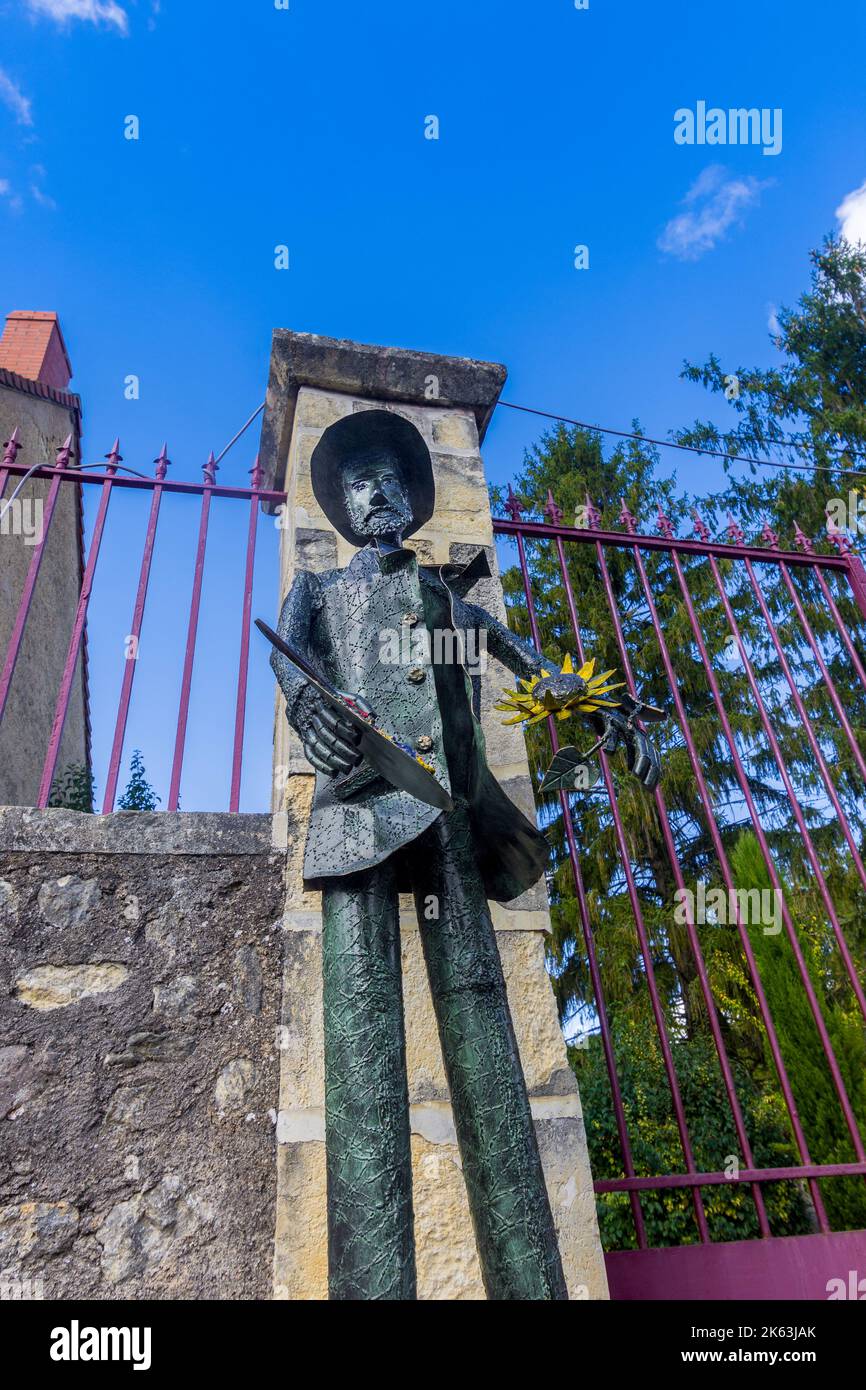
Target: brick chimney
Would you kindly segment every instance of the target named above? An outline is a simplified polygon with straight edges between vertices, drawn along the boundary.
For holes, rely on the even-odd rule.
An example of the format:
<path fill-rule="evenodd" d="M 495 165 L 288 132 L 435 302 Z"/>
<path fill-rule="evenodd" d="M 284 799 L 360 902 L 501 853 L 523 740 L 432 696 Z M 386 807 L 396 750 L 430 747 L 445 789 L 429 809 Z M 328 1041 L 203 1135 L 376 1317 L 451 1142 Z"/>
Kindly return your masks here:
<path fill-rule="evenodd" d="M 73 374 L 57 315 L 53 312 L 31 311 L 15 311 L 8 314 L 0 345 L 0 366 L 14 372 L 27 379 L 38 381 L 60 390 L 65 390 Z"/>

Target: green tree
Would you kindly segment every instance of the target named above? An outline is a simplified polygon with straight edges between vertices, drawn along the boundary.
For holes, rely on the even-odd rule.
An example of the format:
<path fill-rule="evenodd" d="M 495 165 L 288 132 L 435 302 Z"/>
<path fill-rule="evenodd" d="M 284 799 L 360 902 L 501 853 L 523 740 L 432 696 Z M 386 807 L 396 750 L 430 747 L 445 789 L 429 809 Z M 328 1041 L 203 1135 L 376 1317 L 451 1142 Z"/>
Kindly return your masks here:
<path fill-rule="evenodd" d="M 648 1019 L 625 1014 L 614 1022 L 613 1034 L 624 1107 L 636 1170 L 640 1175 L 683 1172 L 682 1154 L 671 1105 L 669 1087 Z M 702 1032 L 687 1042 L 674 1042 L 673 1051 L 698 1171 L 727 1171 L 740 1148 L 709 1035 Z M 610 1088 L 599 1039 L 592 1037 L 584 1048 L 569 1047 L 569 1056 L 579 1083 L 592 1171 L 596 1180 L 622 1177 L 622 1166 Z M 743 1065 L 734 1064 L 736 1086 L 757 1166 L 793 1165 L 798 1161 L 781 1104 Z M 758 1237 L 760 1231 L 750 1186 L 731 1182 L 700 1189 L 709 1231 L 714 1242 Z M 641 1205 L 650 1247 L 695 1243 L 697 1237 L 691 1196 L 685 1188 L 641 1193 Z M 809 1211 L 799 1184 L 788 1182 L 764 1186 L 768 1220 L 775 1235 L 806 1234 L 811 1228 Z M 610 1193 L 597 1196 L 600 1232 L 605 1250 L 635 1248 L 636 1241 L 628 1193 Z"/>
<path fill-rule="evenodd" d="M 118 809 L 126 811 L 155 811 L 160 800 L 151 787 L 146 778 L 142 755 L 137 748 L 132 755 L 130 766 L 130 777 L 122 797 L 118 803 Z"/>
<path fill-rule="evenodd" d="M 732 472 L 730 486 L 719 498 L 720 507 L 732 506 L 759 516 L 767 508 L 788 533 L 797 519 L 811 537 L 824 537 L 826 503 L 857 485 L 862 491 L 866 474 L 866 247 L 828 236 L 821 248 L 811 252 L 811 284 L 794 308 L 782 308 L 777 315 L 778 331 L 772 340 L 781 360 L 769 368 L 722 365 L 714 353 L 702 364 L 684 363 L 683 377 L 727 398 L 734 421 L 726 428 L 700 420 L 675 434 L 679 442 L 718 450 L 726 456 L 725 469 L 731 471 L 730 455 L 767 458 L 807 467 L 801 475 L 751 467 L 744 477 Z M 844 470 L 863 470 L 864 478 L 849 478 Z"/>
<path fill-rule="evenodd" d="M 795 307 L 780 309 L 773 344 L 779 360 L 769 368 L 725 365 L 712 353 L 703 364 L 685 363 L 682 375 L 718 396 L 727 393 L 732 422 L 726 428 L 700 420 L 674 435 L 680 443 L 719 450 L 726 457 L 727 487 L 703 503 L 713 528 L 722 527 L 729 512 L 741 520 L 748 539 L 754 539 L 767 517 L 785 549 L 791 549 L 797 523 L 819 551 L 833 550 L 826 536 L 826 512 L 847 514 L 850 541 L 862 552 L 862 533 L 866 533 L 866 246 L 830 236 L 810 254 L 811 282 Z M 764 596 L 781 638 L 815 734 L 829 766 L 856 839 L 862 843 L 865 829 L 863 775 L 806 637 L 788 584 L 774 566 L 758 567 Z M 804 740 L 796 746 L 797 719 L 786 682 L 774 661 L 769 662 L 770 702 L 803 804 L 820 807 L 816 832 L 835 895 L 846 904 L 847 930 L 861 964 L 866 956 L 862 885 L 853 872 L 814 759 Z M 789 579 L 821 647 L 831 679 L 862 755 L 866 755 L 866 694 L 821 587 L 811 570 L 791 567 Z M 845 577 L 828 574 L 825 579 L 862 661 L 866 665 L 866 629 Z M 798 470 L 732 466 L 733 453 L 799 465 Z M 794 843 L 792 868 L 799 881 L 812 875 Z M 740 585 L 748 592 L 749 583 L 741 574 Z"/>
<path fill-rule="evenodd" d="M 752 924 L 749 930 L 757 964 L 813 1163 L 828 1164 L 856 1162 L 856 1155 L 790 944 L 785 933 L 769 933 Z M 791 896 L 798 937 L 845 1086 L 862 1133 L 866 1133 L 866 1040 L 861 1013 L 831 964 L 834 953 L 827 922 L 796 894 Z M 820 1185 L 831 1226 L 835 1229 L 866 1229 L 866 1184 L 862 1178 L 835 1178 Z M 769 879 L 754 835 L 743 832 L 732 856 L 737 886 L 769 889 Z M 753 1028 L 763 1044 L 767 1076 L 773 1072 L 766 1036 L 760 1025 L 755 1001 L 752 1014 Z"/>
<path fill-rule="evenodd" d="M 648 531 L 655 530 L 660 506 L 676 531 L 689 521 L 691 500 L 677 491 L 675 478 L 660 478 L 656 451 L 637 439 L 605 453 L 599 435 L 563 425 L 547 433 L 526 456 L 515 489 L 528 514 L 540 518 L 549 490 L 569 524 L 591 498 L 606 530 L 619 530 L 622 500 Z M 628 851 L 650 939 L 658 987 L 688 1037 L 702 1024 L 706 1012 L 685 927 L 673 922 L 675 880 L 654 801 L 627 773 L 619 756 L 609 763 Z M 749 817 L 670 556 L 645 552 L 646 571 L 712 803 L 729 850 Z M 695 607 L 735 736 L 750 751 L 746 763 L 749 786 L 781 864 L 803 857 L 801 842 L 739 660 L 732 661 L 729 625 L 709 567 L 701 557 L 683 560 L 685 583 Z M 589 906 L 597 934 L 607 996 L 613 1004 L 644 988 L 647 968 L 640 953 L 614 823 L 602 782 L 588 792 L 576 793 L 574 823 Z M 540 811 L 553 845 L 551 954 L 556 994 L 564 1021 L 593 1007 L 559 799 L 547 798 Z M 693 887 L 699 878 L 721 883 L 703 806 L 682 732 L 673 718 L 658 731 L 664 762 L 663 786 L 671 828 L 685 883 Z M 639 694 L 651 702 L 671 710 L 671 692 L 638 570 L 629 547 L 606 547 L 605 560 Z M 721 561 L 722 576 L 746 644 L 752 652 L 775 720 L 780 710 L 790 729 L 783 746 L 804 791 L 804 812 L 818 838 L 834 832 L 813 802 L 817 776 L 799 730 L 793 726 L 755 598 L 732 582 L 730 563 Z M 622 667 L 595 544 L 565 544 L 565 562 L 587 656 L 595 657 L 601 669 Z M 556 662 L 575 651 L 566 588 L 555 543 L 542 539 L 525 543 L 542 650 Z M 503 577 L 510 624 L 523 635 L 531 633 L 520 570 L 512 566 Z M 551 756 L 545 724 L 527 730 L 527 746 L 536 788 Z M 588 748 L 593 739 L 580 719 L 560 724 L 560 740 Z M 494 489 L 493 504 L 502 509 L 503 497 Z"/>
<path fill-rule="evenodd" d="M 824 508 L 806 510 L 815 488 L 780 470 L 732 478 L 723 495 L 691 499 L 660 474 L 656 452 L 639 438 L 605 453 L 597 433 L 563 425 L 546 433 L 528 454 L 513 487 L 527 514 L 540 521 L 551 494 L 568 524 L 585 525 L 590 497 L 606 530 L 619 530 L 622 499 L 642 531 L 657 531 L 659 506 L 677 534 L 690 532 L 694 504 L 717 535 L 731 509 L 751 539 L 770 518 L 790 549 L 795 519 L 816 536 Z M 626 1107 L 639 1132 L 644 1173 L 675 1171 L 684 1164 L 647 989 L 648 965 L 642 954 L 606 791 L 602 783 L 569 799 L 614 1044 L 636 1099 Z M 776 870 L 797 910 L 797 930 L 811 930 L 824 984 L 818 998 L 834 1021 L 831 1037 L 840 1056 L 857 1057 L 852 1030 L 861 1025 L 803 838 L 796 823 L 709 563 L 700 555 L 680 561 Z M 687 929 L 673 919 L 674 881 L 655 804 L 625 772 L 620 754 L 609 764 L 626 843 L 691 1133 L 702 1125 L 702 1098 L 710 1097 L 721 1130 L 731 1122 Z M 856 961 L 864 969 L 866 928 L 863 892 L 747 573 L 739 562 L 719 560 L 719 573 L 824 875 Z M 737 931 L 709 935 L 701 929 L 716 1008 L 754 1151 L 766 1153 L 768 1166 L 797 1160 Z M 662 552 L 643 552 L 648 579 L 727 855 L 732 856 L 751 821 L 671 559 Z M 858 845 L 866 832 L 862 777 L 777 566 L 755 566 L 758 580 Z M 559 798 L 539 799 L 539 817 L 552 842 L 550 966 L 562 1019 L 589 1039 L 598 1023 Z M 812 365 L 788 363 L 787 390 L 805 398 L 809 371 L 832 368 L 832 347 L 822 355 L 818 339 L 825 320 L 831 345 L 862 320 L 861 265 L 848 249 L 829 246 L 815 268 L 819 286 L 800 304 L 806 327 L 784 311 L 779 316 L 791 350 L 809 357 Z M 682 732 L 673 718 L 660 732 L 669 823 L 686 886 L 724 884 Z M 631 549 L 608 546 L 603 552 L 640 695 L 671 709 L 670 689 Z M 565 565 L 587 654 L 604 667 L 622 668 L 595 544 L 567 543 Z M 574 650 L 566 589 L 555 542 L 529 539 L 525 546 L 542 649 L 556 662 Z M 791 580 L 819 639 L 862 750 L 866 750 L 866 701 L 815 580 L 792 567 Z M 730 452 L 754 452 L 760 442 L 758 408 L 771 397 L 757 374 L 740 373 L 744 421 L 752 432 L 726 444 Z M 798 1189 L 775 1184 L 766 1193 L 775 1235 L 799 1231 L 804 1219 Z M 600 1115 L 606 1082 L 597 1040 L 575 1054 L 575 1067 L 590 1068 L 588 1125 Z M 831 1128 L 842 1119 L 837 1098 L 826 1093 L 826 1105 L 814 1119 L 817 1153 L 843 1152 L 845 1139 Z M 521 571 L 514 565 L 503 575 L 510 623 L 523 636 L 531 634 Z M 536 790 L 551 753 L 545 724 L 527 730 L 527 746 Z M 825 445 L 842 434 L 853 454 L 859 423 L 834 407 L 824 429 Z M 787 1010 L 782 983 L 809 1012 L 801 983 L 770 962 L 777 1010 Z M 850 1184 L 840 1185 L 832 1217 L 837 1225 L 862 1224 Z M 829 581 L 861 652 L 866 652 L 861 616 L 833 578 Z M 694 1231 L 690 1199 L 682 1191 L 665 1197 L 666 1218 Z M 560 740 L 585 748 L 593 740 L 579 720 L 559 725 Z M 752 1199 L 742 1191 L 723 1219 L 752 1221 Z M 608 1177 L 622 1173 L 615 1132 L 607 1127 L 610 1144 Z M 720 442 L 708 425 L 683 439 L 716 447 Z M 722 369 L 714 364 L 707 383 L 723 385 Z M 798 1087 L 809 1088 L 809 1064 L 804 1060 Z M 628 1202 L 607 1203 L 628 1221 Z M 491 489 L 495 509 L 505 507 L 501 490 Z M 796 1048 L 788 1064 L 792 1077 L 798 1067 Z M 736 1143 L 725 1134 L 726 1153 L 736 1153 Z"/>

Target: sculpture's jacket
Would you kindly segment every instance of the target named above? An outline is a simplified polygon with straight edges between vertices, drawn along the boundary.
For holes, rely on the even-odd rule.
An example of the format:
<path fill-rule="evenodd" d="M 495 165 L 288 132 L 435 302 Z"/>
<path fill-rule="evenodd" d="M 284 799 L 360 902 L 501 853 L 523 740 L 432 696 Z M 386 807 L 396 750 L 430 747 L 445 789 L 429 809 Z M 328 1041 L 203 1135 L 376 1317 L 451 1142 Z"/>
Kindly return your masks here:
<path fill-rule="evenodd" d="M 298 573 L 282 607 L 278 632 L 337 688 L 366 699 L 375 712 L 378 727 L 417 750 L 452 796 L 467 800 L 476 854 L 488 897 L 501 902 L 511 901 L 538 879 L 548 863 L 549 843 L 500 788 L 487 766 L 483 735 L 473 708 L 473 683 L 463 665 L 454 661 L 449 633 L 457 633 L 471 653 L 486 649 L 516 674 L 526 677 L 540 673 L 541 656 L 483 609 L 462 599 L 453 567 L 438 569 L 419 566 L 413 551 L 403 550 L 382 555 L 372 545 L 358 551 L 346 569 Z M 366 783 L 318 773 L 303 864 L 306 886 L 321 887 L 323 881 L 376 865 L 423 833 L 442 812 L 387 784 L 368 769 Z M 275 649 L 270 658 L 286 700 L 287 719 L 295 728 L 295 706 L 306 682 L 302 674 Z"/>

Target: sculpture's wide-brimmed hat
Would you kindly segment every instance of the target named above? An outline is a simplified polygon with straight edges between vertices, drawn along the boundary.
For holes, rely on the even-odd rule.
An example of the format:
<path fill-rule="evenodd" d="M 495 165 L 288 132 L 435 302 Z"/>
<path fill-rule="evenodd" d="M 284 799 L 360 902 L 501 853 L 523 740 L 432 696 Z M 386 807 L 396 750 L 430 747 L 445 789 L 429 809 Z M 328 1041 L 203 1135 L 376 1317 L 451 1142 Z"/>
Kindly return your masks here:
<path fill-rule="evenodd" d="M 326 429 L 313 453 L 311 461 L 311 481 L 315 497 L 330 522 L 343 537 L 360 548 L 370 539 L 355 532 L 346 509 L 342 477 L 343 468 L 356 457 L 378 447 L 391 452 L 397 457 L 413 515 L 404 535 L 412 534 L 428 522 L 434 511 L 435 491 L 432 462 L 429 450 L 420 432 L 410 421 L 390 411 L 370 409 L 343 418 Z"/>

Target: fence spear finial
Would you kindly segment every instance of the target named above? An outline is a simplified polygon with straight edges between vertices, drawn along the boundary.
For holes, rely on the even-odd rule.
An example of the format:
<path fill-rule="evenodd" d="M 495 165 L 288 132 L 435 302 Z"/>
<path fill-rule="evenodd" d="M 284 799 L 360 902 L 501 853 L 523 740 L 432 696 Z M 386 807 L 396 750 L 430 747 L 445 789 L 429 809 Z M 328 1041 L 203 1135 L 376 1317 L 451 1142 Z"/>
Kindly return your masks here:
<path fill-rule="evenodd" d="M 629 534 L 636 534 L 637 526 L 637 520 L 628 507 L 625 499 L 621 499 L 621 508 L 619 516 L 619 520 Z"/>
<path fill-rule="evenodd" d="M 587 491 L 585 501 L 586 509 L 585 513 L 588 526 L 589 529 L 597 530 L 600 529 L 602 518 L 600 511 L 596 508 L 588 492 Z"/>
<path fill-rule="evenodd" d="M 203 467 L 203 471 L 205 483 L 210 486 L 214 486 L 216 482 L 215 474 L 218 468 L 213 450 L 211 450 L 207 462 Z"/>
<path fill-rule="evenodd" d="M 711 540 L 711 533 L 696 508 L 692 510 L 692 514 L 695 533 L 702 542 L 706 543 Z"/>
<path fill-rule="evenodd" d="M 16 425 L 11 434 L 9 439 L 4 443 L 4 451 L 3 466 L 14 465 L 18 453 L 22 447 L 19 438 L 19 427 Z"/>
<path fill-rule="evenodd" d="M 122 456 L 120 453 L 120 444 L 119 437 L 116 437 L 110 451 L 105 456 L 108 461 L 107 471 L 114 472 L 122 460 Z"/>
<path fill-rule="evenodd" d="M 508 485 L 508 494 L 504 505 L 513 522 L 520 522 L 524 508 L 514 493 L 510 482 Z"/>
<path fill-rule="evenodd" d="M 660 534 L 666 538 L 672 540 L 674 539 L 674 534 L 672 524 L 659 503 L 657 509 L 657 524 Z"/>
<path fill-rule="evenodd" d="M 63 442 L 56 455 L 55 462 L 55 466 L 60 469 L 67 469 L 70 465 L 70 460 L 73 437 L 71 432 Z"/>
<path fill-rule="evenodd" d="M 167 455 L 167 442 L 164 442 L 159 455 L 154 461 L 156 470 L 156 478 L 161 481 L 165 478 L 168 469 L 171 465 L 171 461 Z"/>
<path fill-rule="evenodd" d="M 552 491 L 548 488 L 547 501 L 543 509 L 543 513 L 549 517 L 551 525 L 558 527 L 561 523 L 563 518 L 563 512 L 557 505 L 552 495 Z"/>
<path fill-rule="evenodd" d="M 832 517 L 828 513 L 827 518 L 827 535 L 829 540 L 839 553 L 844 555 L 852 553 L 854 547 L 853 542 L 846 532 L 842 531 Z"/>
<path fill-rule="evenodd" d="M 810 554 L 814 554 L 814 547 L 812 542 L 805 534 L 800 527 L 799 523 L 795 520 L 794 525 L 795 539 L 795 543 L 798 549 L 805 553 Z"/>
<path fill-rule="evenodd" d="M 773 549 L 779 549 L 779 539 L 778 535 L 771 527 L 768 521 L 765 520 L 762 527 L 761 536 L 764 542 Z"/>
<path fill-rule="evenodd" d="M 745 545 L 746 541 L 745 534 L 739 525 L 734 519 L 730 513 L 728 513 L 727 535 L 731 543 L 737 545 Z"/>
<path fill-rule="evenodd" d="M 250 470 L 251 480 L 251 486 L 254 491 L 259 490 L 264 477 L 264 471 L 261 466 L 260 461 L 260 455 L 257 453 L 252 469 Z"/>

